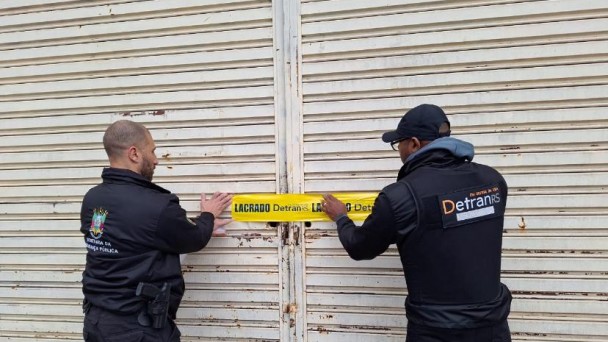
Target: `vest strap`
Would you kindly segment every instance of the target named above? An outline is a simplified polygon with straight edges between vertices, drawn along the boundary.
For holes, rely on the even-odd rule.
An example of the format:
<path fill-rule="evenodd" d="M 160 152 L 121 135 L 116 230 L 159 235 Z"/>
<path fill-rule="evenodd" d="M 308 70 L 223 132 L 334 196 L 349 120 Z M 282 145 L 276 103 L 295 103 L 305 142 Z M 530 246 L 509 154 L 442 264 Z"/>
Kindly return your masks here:
<path fill-rule="evenodd" d="M 408 296 L 406 300 L 406 314 L 408 321 L 418 325 L 436 328 L 459 329 L 467 329 L 491 326 L 506 320 L 510 310 L 510 306 L 512 298 L 510 291 L 505 285 L 501 283 L 500 290 L 498 297 L 491 301 L 483 303 L 463 305 L 447 305 L 421 304 L 413 303 Z"/>

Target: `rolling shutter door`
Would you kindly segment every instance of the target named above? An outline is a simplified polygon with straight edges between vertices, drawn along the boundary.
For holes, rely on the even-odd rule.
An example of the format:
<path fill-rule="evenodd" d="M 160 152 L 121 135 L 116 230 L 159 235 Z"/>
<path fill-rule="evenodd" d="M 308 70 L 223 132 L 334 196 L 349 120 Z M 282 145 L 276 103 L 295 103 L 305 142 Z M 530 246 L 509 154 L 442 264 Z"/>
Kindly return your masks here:
<path fill-rule="evenodd" d="M 603 341 L 608 339 L 608 258 L 608 177 L 606 145 L 608 141 L 608 63 L 608 8 L 605 1 L 526 1 L 345 0 L 339 1 L 301 1 L 304 168 L 304 192 L 379 190 L 393 181 L 401 164 L 397 154 L 379 139 L 382 132 L 393 129 L 405 110 L 421 103 L 434 103 L 443 107 L 453 123 L 453 135 L 476 145 L 476 161 L 494 166 L 504 174 L 510 189 L 503 248 L 502 279 L 514 293 L 510 323 L 514 341 Z M 406 291 L 397 250 L 393 247 L 373 261 L 353 262 L 342 249 L 332 224 L 315 223 L 305 231 L 304 274 L 306 325 L 303 332 L 308 341 L 404 341 L 406 321 L 403 308 Z"/>
<path fill-rule="evenodd" d="M 201 192 L 226 191 L 240 193 L 278 191 L 276 156 L 277 152 L 274 97 L 272 1 L 251 0 L 161 1 L 63 1 L 4 1 L 0 6 L 0 302 L 0 339 L 15 341 L 51 341 L 82 340 L 81 278 L 86 252 L 79 229 L 80 201 L 87 190 L 100 181 L 101 169 L 108 164 L 100 139 L 109 123 L 123 118 L 145 123 L 156 140 L 159 162 L 154 181 L 179 195 L 183 206 L 195 217 Z M 276 230 L 259 224 L 234 223 L 229 226 L 229 238 L 216 238 L 201 252 L 183 257 L 187 291 L 177 316 L 184 341 L 251 340 L 279 341 L 282 329 L 280 303 L 284 294 L 281 288 L 280 243 Z"/>

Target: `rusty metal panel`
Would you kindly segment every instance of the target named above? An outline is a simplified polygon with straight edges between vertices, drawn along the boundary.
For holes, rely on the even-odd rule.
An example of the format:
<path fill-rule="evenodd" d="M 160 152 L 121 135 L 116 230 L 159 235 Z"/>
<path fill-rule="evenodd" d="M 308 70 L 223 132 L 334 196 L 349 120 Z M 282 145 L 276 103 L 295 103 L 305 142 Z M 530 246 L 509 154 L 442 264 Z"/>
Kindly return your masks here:
<path fill-rule="evenodd" d="M 101 170 L 108 162 L 100 140 L 107 125 L 124 118 L 144 123 L 156 140 L 159 162 L 154 181 L 179 195 L 182 204 L 192 217 L 198 213 L 200 192 L 278 192 L 276 102 L 272 0 L 136 1 L 26 1 L 4 1 L 0 6 L 0 182 L 0 341 L 82 341 L 81 278 L 86 252 L 79 229 L 80 200 L 88 189 L 99 182 Z M 254 223 L 230 223 L 227 238 L 214 238 L 203 252 L 183 256 L 183 269 L 187 290 L 177 317 L 184 341 L 251 340 L 278 341 L 286 326 L 282 319 L 284 296 L 283 243 L 275 227 Z"/>
<path fill-rule="evenodd" d="M 421 103 L 434 103 L 444 107 L 453 124 L 453 135 L 476 145 L 476 160 L 500 169 L 510 186 L 503 249 L 503 280 L 515 293 L 510 322 L 514 341 L 603 341 L 608 339 L 608 258 L 608 173 L 606 148 L 608 144 L 608 80 L 606 71 L 608 8 L 601 0 L 501 1 L 413 1 L 383 0 L 374 2 L 359 0 L 313 1 L 302 0 L 302 82 L 304 159 L 302 171 L 305 192 L 350 191 L 378 191 L 394 181 L 401 162 L 396 153 L 380 140 L 381 132 L 393 129 L 405 110 Z M 405 333 L 404 299 L 407 293 L 397 252 L 393 247 L 373 261 L 353 262 L 342 249 L 332 224 L 314 223 L 304 232 L 306 324 L 307 341 L 403 341 Z"/>

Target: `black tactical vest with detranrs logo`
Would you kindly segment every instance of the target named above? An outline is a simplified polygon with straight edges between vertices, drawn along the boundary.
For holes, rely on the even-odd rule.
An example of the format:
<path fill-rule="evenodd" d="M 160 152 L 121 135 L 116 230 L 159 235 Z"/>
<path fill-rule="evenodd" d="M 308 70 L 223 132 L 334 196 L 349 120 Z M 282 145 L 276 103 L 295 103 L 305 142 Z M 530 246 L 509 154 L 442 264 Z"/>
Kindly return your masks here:
<path fill-rule="evenodd" d="M 427 166 L 417 169 L 400 180 L 411 190 L 417 206 L 418 223 L 416 229 L 404 240 L 398 244 L 408 289 L 408 301 L 411 305 L 408 311 L 426 305 L 444 306 L 457 305 L 484 305 L 498 300 L 497 306 L 506 305 L 506 301 L 499 298 L 507 295 L 500 282 L 501 252 L 504 215 L 507 198 L 507 185 L 502 176 L 495 170 L 490 167 L 470 162 L 463 162 L 444 168 Z M 504 316 L 504 313 L 497 312 L 498 316 Z M 408 312 L 408 318 L 415 312 Z"/>

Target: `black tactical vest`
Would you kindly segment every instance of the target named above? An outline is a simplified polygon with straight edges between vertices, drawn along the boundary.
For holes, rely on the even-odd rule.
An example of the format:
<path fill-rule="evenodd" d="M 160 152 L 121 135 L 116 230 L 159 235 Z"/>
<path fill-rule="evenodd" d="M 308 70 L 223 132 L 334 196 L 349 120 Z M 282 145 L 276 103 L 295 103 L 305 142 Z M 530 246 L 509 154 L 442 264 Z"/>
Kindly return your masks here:
<path fill-rule="evenodd" d="M 104 182 L 90 190 L 83 200 L 81 215 L 81 228 L 87 247 L 86 265 L 82 280 L 84 297 L 88 303 L 106 310 L 122 314 L 138 313 L 143 307 L 145 300 L 135 295 L 136 289 L 140 281 L 151 283 L 160 288 L 165 281 L 171 285 L 169 316 L 175 318 L 185 288 L 178 254 L 168 253 L 158 250 L 154 242 L 158 216 L 174 194 L 152 183 L 129 171 L 109 168 L 104 170 L 102 175 Z"/>
<path fill-rule="evenodd" d="M 507 186 L 502 176 L 495 170 L 487 166 L 465 161 L 445 167 L 422 166 L 400 180 L 410 189 L 416 203 L 418 221 L 416 229 L 405 239 L 397 243 L 404 269 L 408 291 L 406 308 L 409 320 L 419 324 L 447 328 L 470 328 L 493 324 L 505 319 L 509 312 L 510 294 L 507 288 L 500 283 L 501 247 L 507 191 Z"/>

